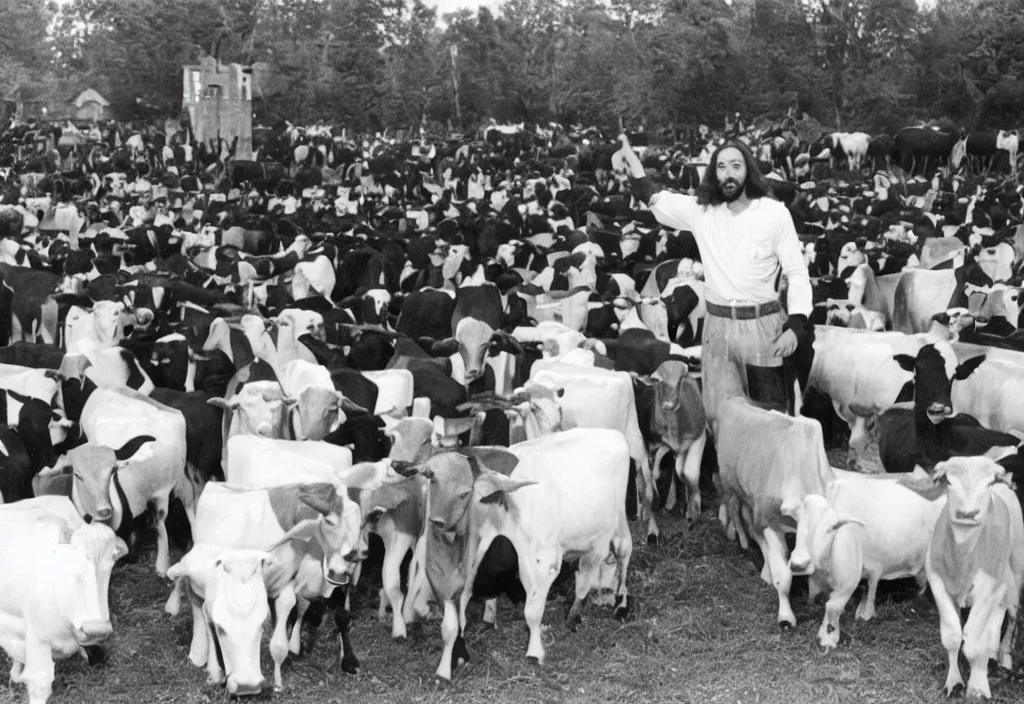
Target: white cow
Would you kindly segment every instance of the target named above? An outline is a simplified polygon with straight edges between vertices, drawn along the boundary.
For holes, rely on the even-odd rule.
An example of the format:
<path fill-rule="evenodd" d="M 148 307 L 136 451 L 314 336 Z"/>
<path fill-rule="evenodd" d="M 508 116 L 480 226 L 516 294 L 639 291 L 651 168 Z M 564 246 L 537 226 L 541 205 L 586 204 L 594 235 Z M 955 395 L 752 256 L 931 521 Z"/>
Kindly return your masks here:
<path fill-rule="evenodd" d="M 361 513 L 358 505 L 330 484 L 296 484 L 251 490 L 224 483 L 209 483 L 198 501 L 193 532 L 195 543 L 224 548 L 266 550 L 274 555 L 276 562 L 264 571 L 267 595 L 273 600 L 276 619 L 270 642 L 270 650 L 274 665 L 274 691 L 283 690 L 281 667 L 289 651 L 299 653 L 300 628 L 295 628 L 289 640 L 285 624 L 294 606 L 299 605 L 298 625 L 311 599 L 325 595 L 335 586 L 350 583 L 355 563 L 366 555 L 360 544 Z M 170 595 L 164 611 L 175 615 L 181 603 L 177 586 Z M 347 644 L 342 668 L 352 672 L 359 664 Z M 308 568 L 307 556 L 319 567 L 313 571 Z M 203 628 L 205 623 L 194 623 L 193 628 Z"/>
<path fill-rule="evenodd" d="M 988 676 L 988 661 L 995 658 L 1003 668 L 1012 669 L 1012 652 L 1021 587 L 1024 583 L 1024 520 L 1019 500 L 1010 485 L 1012 477 L 990 457 L 976 457 L 956 457 L 935 465 L 933 477 L 947 486 L 947 507 L 939 514 L 928 550 L 925 566 L 928 581 L 939 612 L 941 639 L 948 656 L 948 672 L 945 684 L 947 694 L 963 682 L 957 662 L 961 648 L 971 667 L 966 694 L 968 700 L 991 697 Z M 971 607 L 966 624 L 962 624 L 960 614 L 964 607 Z M 1005 615 L 1009 623 L 1004 638 L 999 638 Z"/>
<path fill-rule="evenodd" d="M 655 488 L 646 446 L 639 426 L 632 380 L 629 374 L 600 368 L 554 363 L 534 366 L 531 372 L 530 382 L 520 391 L 530 399 L 518 404 L 513 410 L 523 418 L 527 438 L 532 439 L 570 428 L 608 428 L 620 431 L 628 442 L 630 455 L 637 464 L 637 490 L 641 506 L 638 519 L 648 524 L 648 540 L 656 542 L 658 538 L 658 528 L 651 509 Z"/>
<path fill-rule="evenodd" d="M 811 574 L 811 601 L 823 586 L 830 594 L 818 636 L 819 643 L 826 649 L 836 648 L 839 640 L 841 613 L 863 577 L 867 579 L 868 589 L 856 611 L 856 618 L 869 620 L 874 616 L 876 591 L 880 580 L 915 576 L 923 590 L 925 583 L 924 562 L 933 527 L 946 502 L 945 496 L 929 500 L 890 477 L 878 477 L 837 471 L 838 477 L 828 485 L 825 496 L 809 493 L 800 502 L 789 501 L 781 506 L 781 512 L 797 521 L 796 546 L 788 562 L 794 575 Z"/>
<path fill-rule="evenodd" d="M 231 696 L 255 695 L 262 691 L 264 681 L 260 665 L 260 647 L 264 623 L 270 615 L 264 574 L 278 567 L 273 555 L 262 550 L 230 549 L 198 543 L 168 571 L 168 577 L 175 582 L 175 589 L 186 583 L 192 609 L 193 629 L 189 657 L 190 662 L 197 667 L 207 666 L 209 684 L 219 684 L 226 679 L 227 689 Z"/>
<path fill-rule="evenodd" d="M 0 511 L 0 634 L 0 645 L 12 661 L 10 681 L 27 685 L 30 704 L 45 704 L 50 697 L 54 675 L 54 661 L 79 654 L 94 662 L 103 658 L 102 643 L 113 633 L 108 604 L 108 588 L 110 573 L 120 552 L 116 537 L 107 525 L 91 524 L 72 529 L 67 522 L 43 509 L 23 509 L 18 511 Z"/>

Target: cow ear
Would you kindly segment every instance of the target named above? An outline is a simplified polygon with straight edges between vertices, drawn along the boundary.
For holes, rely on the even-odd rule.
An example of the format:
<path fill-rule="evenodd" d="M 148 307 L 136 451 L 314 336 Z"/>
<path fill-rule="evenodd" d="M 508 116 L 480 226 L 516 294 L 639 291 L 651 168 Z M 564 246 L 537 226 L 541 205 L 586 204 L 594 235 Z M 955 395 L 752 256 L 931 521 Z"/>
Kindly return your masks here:
<path fill-rule="evenodd" d="M 447 357 L 459 352 L 459 342 L 453 338 L 446 338 L 446 339 L 434 342 L 430 347 L 430 352 L 433 356 L 442 357 Z"/>
<path fill-rule="evenodd" d="M 644 375 L 639 374 L 631 371 L 629 373 L 633 380 L 647 386 L 653 386 L 657 384 L 657 380 L 654 380 L 652 376 Z M 564 389 L 560 391 L 564 391 Z"/>
<path fill-rule="evenodd" d="M 537 482 L 522 480 L 517 480 L 483 468 L 474 481 L 474 493 L 481 503 L 490 504 L 501 502 L 506 495 L 524 487 L 537 484 Z"/>
<path fill-rule="evenodd" d="M 801 506 L 800 502 L 790 499 L 782 503 L 780 510 L 781 514 L 789 517 L 798 520 Z"/>
<path fill-rule="evenodd" d="M 282 545 L 287 543 L 292 540 L 298 540 L 304 542 L 310 542 L 314 539 L 319 526 L 319 521 L 315 519 L 309 519 L 301 521 L 294 526 L 275 544 L 268 549 L 267 552 L 272 552 Z"/>
<path fill-rule="evenodd" d="M 837 520 L 829 529 L 829 530 L 834 532 L 844 525 L 851 524 L 866 526 L 865 522 L 857 518 L 850 516 L 839 516 Z"/>
<path fill-rule="evenodd" d="M 226 401 L 224 398 L 218 397 L 212 397 L 207 400 L 208 404 L 225 410 L 229 410 L 234 408 L 238 405 L 234 399 L 230 402 Z"/>
<path fill-rule="evenodd" d="M 63 381 L 64 379 L 63 375 L 61 374 L 59 370 L 46 369 L 43 373 L 44 377 L 59 382 Z"/>
<path fill-rule="evenodd" d="M 958 365 L 954 374 L 954 380 L 963 380 L 969 377 L 985 359 L 987 355 L 979 355 L 966 360 Z"/>
<path fill-rule="evenodd" d="M 334 508 L 337 498 L 337 490 L 332 484 L 322 483 L 303 486 L 298 495 L 298 501 L 308 506 L 322 515 L 327 515 Z"/>
<path fill-rule="evenodd" d="M 896 354 L 893 358 L 903 370 L 910 372 L 914 372 L 916 367 L 916 358 L 912 356 L 904 354 Z"/>

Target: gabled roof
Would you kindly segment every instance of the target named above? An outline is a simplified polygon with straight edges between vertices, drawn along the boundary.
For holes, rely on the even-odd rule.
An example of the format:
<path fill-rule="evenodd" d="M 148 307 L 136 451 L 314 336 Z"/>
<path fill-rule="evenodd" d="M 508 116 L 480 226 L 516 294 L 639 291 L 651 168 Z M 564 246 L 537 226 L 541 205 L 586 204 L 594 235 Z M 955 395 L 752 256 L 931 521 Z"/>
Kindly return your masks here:
<path fill-rule="evenodd" d="M 89 87 L 72 100 L 76 108 L 81 108 L 86 102 L 95 102 L 104 107 L 111 105 L 104 97 L 95 90 Z"/>

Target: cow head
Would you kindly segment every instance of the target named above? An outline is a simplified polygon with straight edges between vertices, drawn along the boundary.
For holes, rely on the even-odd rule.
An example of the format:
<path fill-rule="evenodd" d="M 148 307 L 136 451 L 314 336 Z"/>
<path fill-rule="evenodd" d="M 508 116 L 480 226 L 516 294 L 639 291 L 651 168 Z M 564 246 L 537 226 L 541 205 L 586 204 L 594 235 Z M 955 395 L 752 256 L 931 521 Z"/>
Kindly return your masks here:
<path fill-rule="evenodd" d="M 94 571 L 97 594 L 98 617 L 97 626 L 85 629 L 94 637 L 104 630 L 100 624 L 110 624 L 109 604 L 109 585 L 111 573 L 114 565 L 118 560 L 127 555 L 127 546 L 108 526 L 97 523 L 92 523 L 78 528 L 71 535 L 70 544 L 80 550 L 87 558 Z"/>
<path fill-rule="evenodd" d="M 295 408 L 297 415 L 293 422 L 295 439 L 300 440 L 321 440 L 336 429 L 346 421 L 346 413 L 366 413 L 367 410 L 347 399 L 342 392 L 310 385 L 299 394 Z"/>
<path fill-rule="evenodd" d="M 287 418 L 286 411 L 298 402 L 282 393 L 277 382 L 251 382 L 243 387 L 229 400 L 219 397 L 209 398 L 207 403 L 229 411 L 238 411 L 235 415 L 239 421 L 239 432 L 248 433 L 265 437 L 282 437 Z"/>
<path fill-rule="evenodd" d="M 61 582 L 55 586 L 56 594 L 46 595 L 51 598 L 60 597 L 55 605 L 73 628 L 75 641 L 82 647 L 97 645 L 110 637 L 113 631 L 106 599 L 101 597 L 101 590 L 97 574 L 101 566 L 91 561 L 87 543 L 97 536 L 104 528 L 109 557 L 104 563 L 108 581 L 117 539 L 109 528 L 97 526 L 83 526 L 70 535 L 70 539 L 62 540 L 48 550 L 40 550 L 36 556 L 38 568 Z M 68 527 L 61 520 L 62 532 Z"/>
<path fill-rule="evenodd" d="M 427 418 L 413 417 L 404 417 L 384 432 L 392 441 L 389 458 L 394 461 L 416 464 L 424 462 L 433 453 L 432 439 L 435 427 L 433 422 Z"/>
<path fill-rule="evenodd" d="M 89 443 L 72 449 L 52 467 L 42 469 L 39 473 L 40 477 L 58 476 L 70 467 L 73 475 L 72 500 L 76 508 L 88 524 L 94 521 L 108 524 L 115 518 L 110 496 L 114 474 L 134 464 L 144 462 L 153 456 L 151 441 L 156 440 L 151 436 L 137 436 L 117 450 L 93 443 Z"/>
<path fill-rule="evenodd" d="M 522 354 L 523 347 L 510 335 L 500 330 L 494 330 L 490 325 L 474 318 L 467 317 L 460 320 L 456 327 L 455 337 L 435 343 L 433 350 L 435 354 L 447 352 L 450 354 L 454 352 L 455 344 L 465 366 L 465 380 L 467 386 L 484 375 L 485 355 L 494 357 L 503 352 L 514 354 Z"/>
<path fill-rule="evenodd" d="M 1012 324 L 1016 326 L 1020 313 L 1020 288 L 1003 283 L 996 283 L 990 286 L 978 286 L 967 282 L 964 289 L 968 300 L 968 312 L 973 318 L 978 329 L 985 326 L 995 317 L 1003 317 Z"/>
<path fill-rule="evenodd" d="M 227 690 L 232 696 L 255 695 L 262 691 L 264 680 L 261 669 L 260 650 L 264 624 L 270 613 L 265 583 L 265 571 L 275 565 L 275 559 L 270 553 L 256 550 L 235 549 L 224 551 L 212 559 L 193 550 L 168 570 L 167 576 L 176 583 L 182 580 L 191 580 L 204 585 L 202 612 L 208 627 L 214 636 L 227 678 Z"/>
<path fill-rule="evenodd" d="M 951 395 L 952 381 L 966 379 L 985 360 L 985 355 L 976 356 L 958 364 L 956 356 L 947 343 L 941 343 L 924 345 L 915 357 L 904 354 L 895 354 L 894 359 L 901 368 L 913 374 L 915 419 L 920 425 L 925 419 L 935 426 L 953 414 Z"/>
<path fill-rule="evenodd" d="M 808 494 L 801 501 L 783 503 L 780 513 L 793 519 L 797 525 L 796 545 L 789 559 L 789 566 L 794 575 L 808 575 L 813 574 L 821 557 L 829 554 L 837 530 L 844 525 L 851 524 L 864 525 L 863 521 L 855 518 L 840 516 L 824 497 L 816 494 Z"/>
<path fill-rule="evenodd" d="M 302 519 L 289 530 L 279 545 L 291 540 L 306 542 L 311 555 L 320 558 L 324 577 L 331 585 L 344 586 L 351 582 L 359 562 L 365 559 L 367 551 L 361 537 L 362 521 L 360 507 L 332 484 L 320 483 L 303 485 L 297 501 L 315 512 L 315 517 Z"/>
<path fill-rule="evenodd" d="M 505 414 L 513 421 L 521 419 L 525 426 L 527 437 L 532 438 L 545 436 L 561 430 L 562 422 L 562 412 L 559 400 L 564 394 L 564 390 L 553 385 L 531 380 L 523 387 L 515 391 Z"/>
<path fill-rule="evenodd" d="M 303 334 L 309 334 L 320 341 L 326 341 L 326 334 L 323 315 L 315 311 L 309 311 L 298 309 L 291 308 L 283 310 L 277 317 L 270 319 L 279 327 L 279 337 L 286 334 L 296 340 Z"/>
<path fill-rule="evenodd" d="M 631 374 L 633 378 L 649 386 L 654 386 L 657 408 L 662 413 L 676 413 L 682 409 L 689 414 L 699 411 L 702 407 L 700 400 L 700 391 L 695 381 L 689 374 L 689 368 L 685 360 L 671 359 L 662 363 L 650 377 Z M 703 426 L 699 419 L 694 426 Z"/>
<path fill-rule="evenodd" d="M 947 504 L 946 509 L 952 527 L 954 539 L 962 545 L 988 518 L 993 499 L 993 487 L 999 483 L 1011 485 L 1011 475 L 991 457 L 985 456 L 970 457 L 955 457 L 935 465 L 933 476 L 935 482 L 946 485 Z"/>
<path fill-rule="evenodd" d="M 388 311 L 391 301 L 391 294 L 385 289 L 371 289 L 364 294 L 361 300 L 363 318 L 363 322 L 369 325 L 382 325 L 386 323 Z"/>

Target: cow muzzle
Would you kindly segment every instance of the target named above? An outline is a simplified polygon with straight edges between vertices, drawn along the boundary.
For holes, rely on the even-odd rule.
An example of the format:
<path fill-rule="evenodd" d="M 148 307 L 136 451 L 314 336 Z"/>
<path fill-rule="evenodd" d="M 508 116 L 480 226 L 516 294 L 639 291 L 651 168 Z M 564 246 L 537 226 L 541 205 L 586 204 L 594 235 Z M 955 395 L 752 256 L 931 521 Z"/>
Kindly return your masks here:
<path fill-rule="evenodd" d="M 926 412 L 928 419 L 934 424 L 938 424 L 954 413 L 951 406 L 941 403 L 931 403 Z"/>
<path fill-rule="evenodd" d="M 791 573 L 795 576 L 805 576 L 813 574 L 814 570 L 809 559 L 791 557 L 789 561 L 789 566 Z"/>
<path fill-rule="evenodd" d="M 263 678 L 254 683 L 243 683 L 229 676 L 227 682 L 227 689 L 230 695 L 235 696 L 253 696 L 261 694 L 265 681 Z"/>
<path fill-rule="evenodd" d="M 105 508 L 99 509 L 92 514 L 92 519 L 101 522 L 105 522 L 111 520 L 113 516 L 113 512 L 112 508 Z"/>
<path fill-rule="evenodd" d="M 98 619 L 85 621 L 77 629 L 76 639 L 80 645 L 89 645 L 98 643 L 103 641 L 110 637 L 113 633 L 113 627 L 109 620 Z"/>

